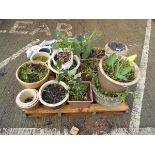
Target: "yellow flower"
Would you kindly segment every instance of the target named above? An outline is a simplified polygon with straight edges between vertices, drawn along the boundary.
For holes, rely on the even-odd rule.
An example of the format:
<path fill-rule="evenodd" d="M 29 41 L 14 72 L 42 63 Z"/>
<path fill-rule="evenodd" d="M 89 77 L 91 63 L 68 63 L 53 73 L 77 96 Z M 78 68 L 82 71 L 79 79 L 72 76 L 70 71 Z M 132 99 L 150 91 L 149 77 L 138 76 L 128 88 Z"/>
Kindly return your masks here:
<path fill-rule="evenodd" d="M 135 54 L 130 56 L 126 59 L 130 62 L 132 62 L 137 58 L 137 54 Z"/>

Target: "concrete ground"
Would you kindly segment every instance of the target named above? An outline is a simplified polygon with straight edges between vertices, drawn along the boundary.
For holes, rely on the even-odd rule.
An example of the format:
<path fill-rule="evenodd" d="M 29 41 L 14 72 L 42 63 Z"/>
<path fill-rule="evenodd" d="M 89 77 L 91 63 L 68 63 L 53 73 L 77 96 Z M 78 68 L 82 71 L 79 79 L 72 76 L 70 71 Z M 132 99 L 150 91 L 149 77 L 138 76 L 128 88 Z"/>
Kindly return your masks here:
<path fill-rule="evenodd" d="M 79 134 L 154 134 L 155 122 L 155 107 L 154 103 L 155 87 L 154 81 L 155 69 L 154 71 L 155 57 L 154 51 L 155 49 L 155 22 L 146 20 L 0 20 L 0 97 L 0 133 L 3 134 L 68 134 L 68 132 L 73 125 L 79 128 L 80 130 Z M 138 58 L 136 62 L 139 66 L 144 60 L 144 68 L 141 68 L 142 72 L 146 73 L 146 82 L 145 77 L 141 79 L 142 82 L 140 83 L 138 88 L 143 88 L 139 91 L 142 95 L 142 100 L 136 100 L 130 96 L 128 99 L 128 103 L 130 108 L 128 113 L 118 114 L 98 114 L 94 116 L 90 115 L 74 116 L 67 115 L 60 117 L 56 115 L 52 116 L 46 116 L 39 118 L 28 118 L 16 107 L 15 100 L 17 93 L 23 89 L 17 81 L 15 77 L 15 73 L 18 66 L 27 60 L 25 54 L 26 46 L 32 46 L 32 43 L 38 43 L 43 41 L 52 39 L 54 37 L 49 33 L 56 28 L 66 31 L 70 35 L 74 35 L 77 33 L 86 32 L 91 33 L 94 29 L 103 32 L 103 37 L 98 41 L 93 43 L 95 46 L 104 47 L 106 43 L 112 40 L 117 40 L 126 43 L 130 50 L 129 53 L 131 54 L 135 53 L 138 54 Z M 142 58 L 141 56 L 145 51 L 146 57 Z M 138 110 L 135 113 L 135 105 Z M 136 130 L 136 132 L 132 132 L 132 128 Z M 149 29 L 151 34 L 149 38 Z M 144 95 L 141 93 L 144 89 Z M 146 28 L 148 32 L 146 35 Z M 148 55 L 148 61 L 146 60 Z M 39 41 L 35 39 L 41 40 Z"/>

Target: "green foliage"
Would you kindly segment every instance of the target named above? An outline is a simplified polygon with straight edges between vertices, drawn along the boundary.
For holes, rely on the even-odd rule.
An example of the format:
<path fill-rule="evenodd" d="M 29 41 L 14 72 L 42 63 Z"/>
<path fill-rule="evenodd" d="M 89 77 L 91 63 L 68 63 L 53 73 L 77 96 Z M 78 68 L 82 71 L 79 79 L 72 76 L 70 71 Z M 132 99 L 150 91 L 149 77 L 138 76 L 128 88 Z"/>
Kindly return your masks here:
<path fill-rule="evenodd" d="M 111 79 L 112 77 L 114 80 L 123 81 L 129 81 L 134 79 L 134 67 L 130 65 L 130 64 L 127 60 L 123 59 L 121 59 L 117 58 L 116 54 L 114 53 L 106 59 L 105 62 L 103 60 L 103 69 L 107 72 L 105 73 L 110 73 L 107 75 L 112 75 Z"/>
<path fill-rule="evenodd" d="M 82 56 L 83 60 L 84 59 L 88 58 L 90 54 L 93 47 L 91 43 L 91 42 L 93 39 L 95 33 L 94 31 L 91 35 L 77 34 L 73 40 L 72 39 L 72 44 L 73 52 L 80 57 Z"/>
<path fill-rule="evenodd" d="M 34 58 L 34 60 L 39 61 L 45 62 L 49 59 L 48 58 L 47 56 L 36 56 L 38 57 Z"/>
<path fill-rule="evenodd" d="M 47 68 L 44 66 L 40 64 L 26 64 L 24 65 L 23 65 L 20 69 L 18 74 L 20 79 L 25 82 L 34 82 L 39 81 L 45 77 L 47 73 Z"/>
<path fill-rule="evenodd" d="M 91 68 L 88 68 L 86 71 L 87 75 L 89 75 L 92 79 L 93 83 L 94 83 L 96 88 L 101 94 L 113 97 L 118 97 L 122 103 L 123 102 L 124 102 L 126 98 L 129 94 L 129 91 L 127 90 L 122 92 L 116 93 L 111 93 L 107 92 L 102 88 L 98 77 L 97 74 L 95 74 Z"/>
<path fill-rule="evenodd" d="M 53 46 L 51 47 L 55 49 L 62 48 L 71 48 L 71 46 L 72 42 L 68 40 L 68 36 L 63 33 L 59 32 L 61 31 L 55 30 L 53 33 L 54 35 L 57 39 L 57 41 L 50 46 Z"/>
<path fill-rule="evenodd" d="M 56 30 L 54 31 L 53 32 L 54 36 L 57 38 L 57 42 L 53 43 L 51 46 L 56 49 L 61 48 L 72 48 L 73 52 L 78 56 L 83 58 L 84 59 L 88 58 L 90 55 L 91 51 L 93 47 L 92 45 L 92 41 L 97 40 L 95 39 L 99 39 L 102 34 L 95 31 L 91 34 L 89 35 L 81 34 L 77 34 L 73 39 L 69 40 L 67 35 L 57 30 Z"/>
<path fill-rule="evenodd" d="M 59 82 L 64 79 L 65 80 L 67 81 L 69 88 L 69 93 L 71 100 L 79 101 L 84 100 L 84 95 L 86 92 L 87 88 L 86 84 L 82 83 L 81 77 L 81 73 L 76 74 L 74 71 L 70 71 L 64 70 L 58 75 L 57 74 L 56 80 Z"/>

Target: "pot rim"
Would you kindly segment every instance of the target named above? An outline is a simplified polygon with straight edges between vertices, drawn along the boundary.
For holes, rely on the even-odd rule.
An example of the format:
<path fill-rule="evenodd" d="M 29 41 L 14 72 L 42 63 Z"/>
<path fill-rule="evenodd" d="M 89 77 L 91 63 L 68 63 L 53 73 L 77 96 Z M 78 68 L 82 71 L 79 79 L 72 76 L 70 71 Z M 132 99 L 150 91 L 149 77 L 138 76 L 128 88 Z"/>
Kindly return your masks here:
<path fill-rule="evenodd" d="M 22 89 L 24 90 L 20 91 L 16 97 L 16 103 L 18 107 L 25 109 L 33 107 L 36 105 L 37 105 L 38 101 L 39 101 L 38 92 L 36 89 L 32 89 L 26 88 L 28 89 Z M 20 100 L 20 97 L 22 93 L 26 92 L 27 91 L 31 91 L 32 92 L 33 91 L 35 95 L 35 97 L 31 102 L 25 103 Z"/>
<path fill-rule="evenodd" d="M 76 67 L 69 71 L 76 70 L 79 68 L 80 64 L 80 60 L 78 56 L 76 55 L 73 56 L 73 61 L 74 59 L 77 63 Z M 60 74 L 60 72 L 59 72 L 52 67 L 51 64 L 52 57 L 50 57 L 48 61 L 48 66 L 51 70 L 52 71 L 57 74 Z"/>
<path fill-rule="evenodd" d="M 54 83 L 58 84 L 62 86 L 63 86 L 67 91 L 68 87 L 65 83 L 61 81 L 58 83 L 58 82 L 54 80 L 51 80 L 45 83 L 40 87 L 39 91 L 38 95 L 39 93 L 39 99 L 42 104 L 48 107 L 52 107 L 50 108 L 55 107 L 56 107 L 61 105 L 65 103 L 69 97 L 69 93 L 66 93 L 65 98 L 59 102 L 54 104 L 50 104 L 46 102 L 42 99 L 42 92 L 44 89 L 46 87 L 51 84 L 55 84 Z"/>
<path fill-rule="evenodd" d="M 63 52 L 62 49 L 63 48 L 59 48 L 57 49 L 53 49 L 53 52 L 51 56 L 53 63 L 56 64 L 55 57 L 59 52 Z M 65 68 L 65 66 L 72 64 L 73 58 L 73 54 L 74 56 L 72 49 L 71 52 L 70 50 L 71 54 L 70 60 L 63 64 L 62 63 L 62 68 Z M 63 49 L 67 49 L 69 48 L 65 48 Z"/>
<path fill-rule="evenodd" d="M 87 83 L 89 85 L 90 93 L 89 92 L 90 96 L 90 100 L 86 101 L 77 101 L 73 100 L 75 101 L 71 100 L 68 99 L 68 103 L 74 103 L 72 102 L 82 103 L 80 102 L 84 103 L 88 103 L 93 102 L 92 88 L 92 85 L 90 81 L 82 81 L 83 83 Z"/>
<path fill-rule="evenodd" d="M 140 72 L 139 68 L 135 62 L 131 62 L 131 65 L 134 67 L 135 71 L 135 76 L 136 76 L 134 80 L 130 82 L 121 82 L 114 80 L 107 75 L 104 71 L 102 65 L 103 60 L 107 57 L 105 56 L 101 58 L 99 64 L 99 68 L 101 72 L 106 78 L 107 79 L 112 82 L 118 85 L 127 87 L 128 86 L 132 85 L 136 83 L 137 83 L 138 79 L 139 81 L 140 76 Z M 128 57 L 122 56 L 118 56 L 124 59 L 125 59 Z"/>
<path fill-rule="evenodd" d="M 31 61 L 36 61 L 38 60 L 33 60 L 33 59 L 36 55 L 40 56 L 38 55 L 44 55 L 48 57 L 48 60 L 45 62 L 42 61 L 40 62 L 47 63 L 50 58 L 50 54 L 46 53 L 48 52 L 44 52 L 40 51 L 42 52 L 33 53 L 30 58 Z"/>
<path fill-rule="evenodd" d="M 99 92 L 97 89 L 93 81 L 92 81 L 92 89 L 94 93 L 95 93 L 97 96 L 100 97 L 100 96 L 105 97 L 105 98 L 109 98 L 109 99 L 118 99 L 119 100 L 119 97 L 112 97 L 113 96 L 106 95 Z M 95 92 L 97 92 L 95 93 Z M 99 96 L 99 95 L 101 95 Z M 97 93 L 97 94 L 96 93 Z"/>
<path fill-rule="evenodd" d="M 28 61 L 19 66 L 17 70 L 16 71 L 16 77 L 19 82 L 24 84 L 35 85 L 33 84 L 38 84 L 44 80 L 49 76 L 50 72 L 50 70 L 46 63 L 44 63 L 40 61 Z M 34 64 L 32 63 L 36 64 L 40 64 L 46 67 L 47 69 L 47 73 L 45 77 L 41 80 L 36 82 L 31 83 L 25 82 L 20 79 L 18 75 L 18 73 L 21 67 L 26 64 L 32 64 L 30 63 Z"/>
<path fill-rule="evenodd" d="M 105 51 L 106 53 L 106 49 L 109 48 L 110 48 L 110 50 L 114 51 L 115 52 L 120 52 L 121 53 L 129 50 L 126 44 L 121 42 L 113 41 L 108 42 L 105 46 Z M 111 42 L 122 43 L 125 47 L 125 49 L 121 51 L 117 51 L 112 49 L 109 47 L 109 43 Z"/>

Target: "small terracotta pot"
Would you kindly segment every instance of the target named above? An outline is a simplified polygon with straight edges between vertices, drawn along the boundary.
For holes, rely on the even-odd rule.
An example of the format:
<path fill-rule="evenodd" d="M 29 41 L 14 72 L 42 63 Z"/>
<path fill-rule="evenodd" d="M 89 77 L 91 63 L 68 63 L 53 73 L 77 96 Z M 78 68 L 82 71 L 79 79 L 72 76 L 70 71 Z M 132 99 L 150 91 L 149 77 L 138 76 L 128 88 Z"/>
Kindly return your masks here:
<path fill-rule="evenodd" d="M 68 102 L 72 109 L 73 108 L 86 108 L 90 106 L 93 101 L 92 88 L 91 82 L 87 81 L 84 81 L 82 82 L 88 84 L 89 90 L 88 88 L 90 100 L 88 101 L 74 101 L 68 100 Z"/>
<path fill-rule="evenodd" d="M 123 44 L 125 47 L 123 50 L 119 51 L 114 50 L 109 47 L 109 44 L 110 42 L 106 44 L 105 47 L 105 55 L 110 56 L 112 53 L 116 53 L 117 56 L 122 56 L 120 55 L 125 56 L 127 56 L 129 48 L 128 50 L 128 47 L 124 44 Z M 116 43 L 117 43 L 117 42 L 116 41 Z"/>
<path fill-rule="evenodd" d="M 48 67 L 45 63 L 38 61 L 29 61 L 25 63 L 24 63 L 20 66 L 18 68 L 16 72 L 16 78 L 20 84 L 26 88 L 33 88 L 31 89 L 35 88 L 38 88 L 44 83 L 47 81 L 48 81 L 49 77 L 50 71 Z M 20 79 L 18 75 L 20 68 L 24 65 L 26 64 L 40 64 L 44 66 L 48 69 L 47 75 L 41 80 L 36 82 L 30 83 L 25 82 Z"/>
<path fill-rule="evenodd" d="M 68 86 L 63 82 L 61 81 L 58 83 L 58 82 L 54 80 L 51 80 L 47 82 L 42 85 L 39 90 L 39 99 L 41 103 L 45 106 L 50 108 L 57 109 L 61 107 L 65 104 L 69 97 L 69 93 L 66 93 L 66 94 L 65 98 L 61 101 L 57 103 L 53 104 L 50 104 L 44 101 L 42 97 L 42 93 L 43 91 L 48 85 L 56 83 L 64 87 L 67 91 L 68 90 Z"/>
<path fill-rule="evenodd" d="M 16 98 L 16 103 L 18 107 L 24 110 L 28 110 L 36 108 L 39 104 L 38 91 L 35 89 L 25 89 L 20 92 L 18 94 Z M 34 99 L 31 101 L 26 103 L 24 102 L 26 98 L 29 98 L 27 97 L 31 97 Z"/>
<path fill-rule="evenodd" d="M 107 91 L 110 92 L 121 92 L 125 90 L 126 90 L 126 88 L 135 84 L 138 82 L 140 75 L 139 67 L 135 64 L 137 63 L 132 62 L 131 65 L 134 67 L 135 71 L 135 79 L 133 81 L 129 82 L 121 82 L 114 80 L 107 75 L 104 71 L 102 67 L 102 63 L 103 61 L 106 57 L 106 56 L 102 58 L 99 63 L 98 74 L 101 86 Z M 122 59 L 126 59 L 126 57 L 120 56 Z"/>

